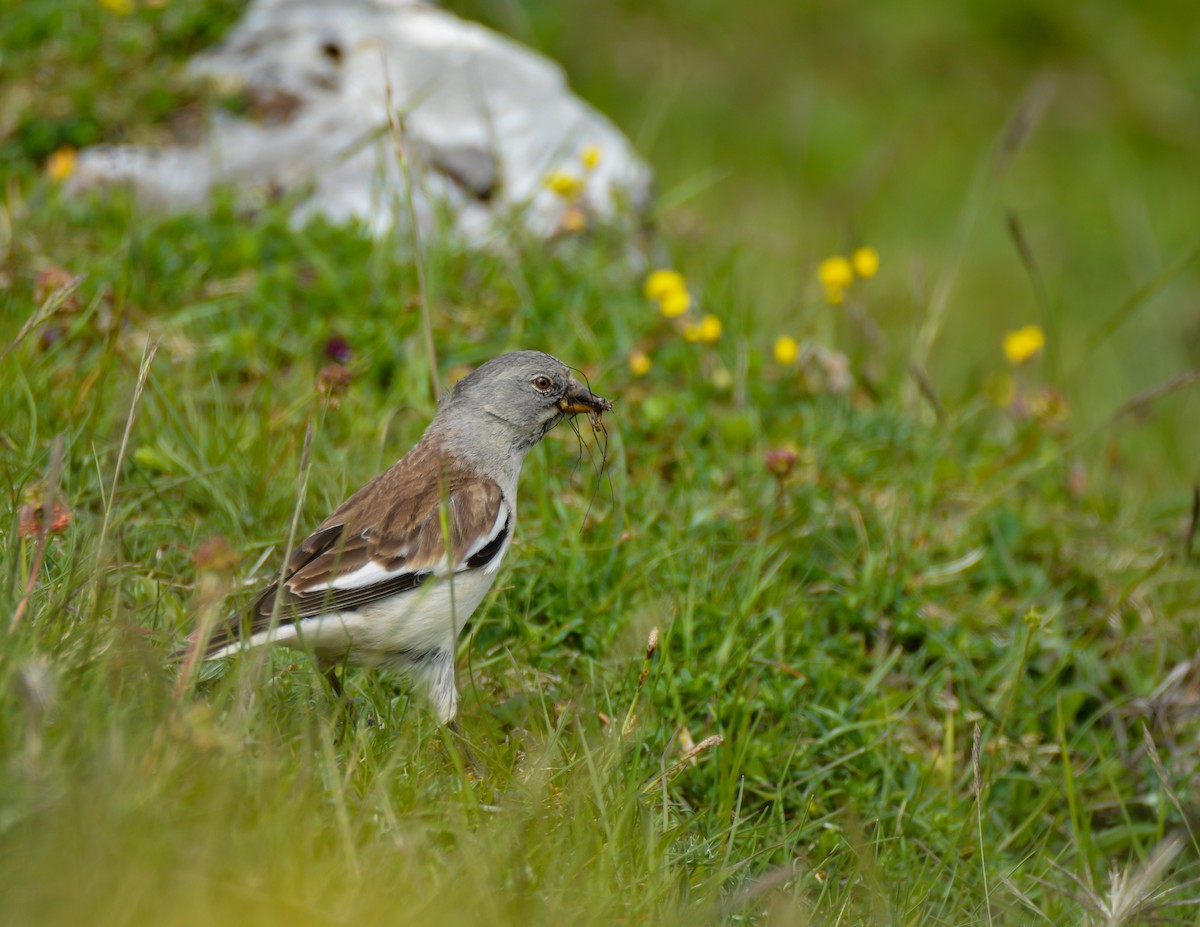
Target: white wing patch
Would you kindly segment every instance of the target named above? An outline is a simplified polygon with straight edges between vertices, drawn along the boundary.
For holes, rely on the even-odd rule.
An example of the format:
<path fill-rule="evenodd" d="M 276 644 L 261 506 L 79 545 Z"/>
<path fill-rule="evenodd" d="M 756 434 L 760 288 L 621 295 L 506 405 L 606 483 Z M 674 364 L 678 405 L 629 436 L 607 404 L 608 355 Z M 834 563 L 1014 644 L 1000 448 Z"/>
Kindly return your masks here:
<path fill-rule="evenodd" d="M 485 536 L 481 536 L 465 553 L 461 559 L 464 563 L 492 542 L 505 528 L 508 521 L 509 511 L 503 499 L 499 503 L 496 518 L 491 528 Z"/>
<path fill-rule="evenodd" d="M 304 589 L 305 593 L 317 592 L 331 589 L 344 590 L 368 587 L 394 578 L 405 573 L 410 573 L 415 571 L 403 569 L 389 571 L 381 565 L 372 561 L 351 572 L 337 577 L 327 582 L 313 585 Z M 433 569 L 440 567 L 444 569 L 444 558 Z M 429 572 L 427 569 L 418 572 Z"/>

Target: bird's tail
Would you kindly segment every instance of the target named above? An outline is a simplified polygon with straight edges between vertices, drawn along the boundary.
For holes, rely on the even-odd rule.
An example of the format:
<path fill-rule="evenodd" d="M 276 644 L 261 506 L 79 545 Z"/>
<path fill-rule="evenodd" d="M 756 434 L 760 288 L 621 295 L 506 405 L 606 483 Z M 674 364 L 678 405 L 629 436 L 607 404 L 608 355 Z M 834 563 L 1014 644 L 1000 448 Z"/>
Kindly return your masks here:
<path fill-rule="evenodd" d="M 202 662 L 220 657 L 230 653 L 249 639 L 250 616 L 249 612 L 239 612 L 225 619 L 210 623 L 203 622 L 188 635 L 186 643 L 172 654 L 172 662 L 183 664 L 187 662 Z"/>

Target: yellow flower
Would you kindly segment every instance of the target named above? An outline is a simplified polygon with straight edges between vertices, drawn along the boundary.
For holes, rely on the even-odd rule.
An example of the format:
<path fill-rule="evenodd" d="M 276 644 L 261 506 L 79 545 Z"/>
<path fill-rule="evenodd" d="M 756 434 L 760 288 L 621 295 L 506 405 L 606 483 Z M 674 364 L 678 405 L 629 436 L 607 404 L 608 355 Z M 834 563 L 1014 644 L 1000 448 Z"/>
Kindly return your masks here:
<path fill-rule="evenodd" d="M 723 327 L 719 318 L 714 315 L 709 314 L 704 316 L 700 324 L 700 339 L 703 343 L 712 344 L 718 342 L 723 332 Z"/>
<path fill-rule="evenodd" d="M 853 252 L 850 259 L 855 275 L 862 279 L 869 279 L 877 273 L 880 259 L 877 251 L 869 247 L 860 247 Z"/>
<path fill-rule="evenodd" d="M 827 302 L 836 305 L 842 303 L 844 298 L 844 290 L 853 282 L 854 272 L 851 262 L 842 256 L 832 256 L 821 261 L 817 269 L 817 276 L 825 290 Z"/>
<path fill-rule="evenodd" d="M 720 340 L 723 328 L 720 319 L 710 314 L 705 316 L 697 323 L 690 323 L 684 326 L 683 333 L 685 340 L 692 342 L 698 342 L 708 344 L 713 344 Z"/>
<path fill-rule="evenodd" d="M 126 16 L 133 12 L 134 6 L 132 0 L 99 0 L 100 5 L 109 11 L 120 16 Z"/>
<path fill-rule="evenodd" d="M 595 144 L 586 146 L 580 153 L 579 160 L 583 167 L 588 171 L 594 170 L 598 165 L 602 156 L 601 149 Z"/>
<path fill-rule="evenodd" d="M 684 277 L 676 271 L 667 269 L 658 269 L 649 275 L 644 285 L 644 293 L 647 298 L 657 302 L 661 312 L 666 318 L 673 318 L 683 315 L 691 307 L 691 297 L 687 290 Z"/>
<path fill-rule="evenodd" d="M 776 362 L 782 365 L 790 365 L 795 363 L 799 355 L 799 345 L 795 339 L 786 335 L 781 335 L 774 341 L 773 352 Z"/>
<path fill-rule="evenodd" d="M 854 276 L 854 271 L 850 261 L 841 256 L 832 256 L 821 261 L 817 270 L 818 279 L 827 290 L 838 289 L 843 289 L 852 283 Z"/>
<path fill-rule="evenodd" d="M 677 290 L 672 290 L 665 294 L 658 300 L 660 311 L 665 318 L 676 318 L 687 312 L 691 305 L 691 296 L 685 288 Z"/>
<path fill-rule="evenodd" d="M 686 291 L 686 284 L 683 276 L 676 271 L 667 269 L 658 269 L 651 273 L 646 280 L 644 286 L 644 295 L 649 299 L 661 302 L 666 295 L 678 291 Z"/>
<path fill-rule="evenodd" d="M 544 182 L 545 186 L 561 198 L 569 200 L 577 198 L 583 189 L 584 183 L 581 179 L 563 171 L 554 171 L 547 175 Z"/>
<path fill-rule="evenodd" d="M 650 357 L 646 352 L 639 350 L 633 350 L 628 357 L 628 365 L 631 372 L 634 376 L 639 377 L 645 376 L 650 370 L 652 366 L 652 362 Z"/>
<path fill-rule="evenodd" d="M 1018 366 L 1024 364 L 1043 350 L 1045 342 L 1045 336 L 1043 331 L 1038 325 L 1029 325 L 1017 330 L 1007 333 L 1003 341 L 1003 350 L 1006 358 L 1011 365 Z"/>
<path fill-rule="evenodd" d="M 71 175 L 75 169 L 77 158 L 76 150 L 69 146 L 63 146 L 56 150 L 48 159 L 46 163 L 46 173 L 53 182 L 61 182 Z"/>

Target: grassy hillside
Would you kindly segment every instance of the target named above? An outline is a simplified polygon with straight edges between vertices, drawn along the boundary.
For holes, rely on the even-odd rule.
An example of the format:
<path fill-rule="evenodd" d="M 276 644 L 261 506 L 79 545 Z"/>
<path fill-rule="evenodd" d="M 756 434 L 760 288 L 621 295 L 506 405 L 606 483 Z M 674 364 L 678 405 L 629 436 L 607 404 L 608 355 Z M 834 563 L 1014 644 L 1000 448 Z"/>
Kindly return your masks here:
<path fill-rule="evenodd" d="M 4 488 L 0 644 L 0 896 L 12 924 L 396 923 L 1147 924 L 1193 919 L 1200 850 L 1195 827 L 1200 582 L 1189 545 L 1197 399 L 1184 389 L 1111 418 L 1122 404 L 1193 365 L 1194 249 L 1195 36 L 1159 14 L 982 4 L 916 19 L 888 5 L 848 18 L 832 6 L 628 4 L 576 11 L 554 4 L 462 5 L 563 60 L 576 83 L 639 140 L 661 174 L 660 212 L 649 263 L 683 270 L 695 306 L 679 319 L 664 318 L 618 235 L 596 227 L 547 245 L 518 239 L 489 256 L 430 241 L 426 265 L 440 381 L 509 347 L 550 347 L 618 403 L 604 433 L 555 431 L 524 468 L 517 543 L 461 649 L 464 731 L 480 771 L 399 680 L 351 671 L 347 705 L 337 706 L 306 656 L 279 652 L 180 674 L 168 655 L 198 620 L 225 613 L 278 568 L 293 517 L 302 531 L 414 442 L 432 413 L 417 277 L 404 240 L 367 240 L 351 228 L 289 228 L 282 203 L 247 209 L 230 196 L 205 216 L 155 216 L 123 198 L 75 200 L 54 180 L 54 153 L 95 140 L 166 139 L 197 105 L 178 67 L 237 16 L 232 4 L 29 4 L 3 17 L 3 210 L 0 214 L 0 472 Z M 863 244 L 878 249 L 881 267 L 831 306 L 818 264 Z M 1045 350 L 1017 366 L 1005 361 L 1003 334 L 1032 322 L 1046 329 Z M 1039 111 L 1038 128 L 1017 144 L 1004 128 Z M 793 360 L 780 334 L 811 351 Z"/>

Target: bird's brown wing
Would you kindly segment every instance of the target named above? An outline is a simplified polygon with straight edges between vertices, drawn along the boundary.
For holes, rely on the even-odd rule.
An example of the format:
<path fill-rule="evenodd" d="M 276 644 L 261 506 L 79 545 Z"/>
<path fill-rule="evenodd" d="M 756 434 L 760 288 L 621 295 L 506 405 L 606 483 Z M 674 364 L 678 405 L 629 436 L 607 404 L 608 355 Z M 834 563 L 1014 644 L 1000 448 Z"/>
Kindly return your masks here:
<path fill-rule="evenodd" d="M 500 551 L 512 528 L 512 513 L 497 483 L 421 444 L 395 465 L 355 493 L 293 551 L 282 584 L 272 581 L 244 616 L 222 628 L 206 648 L 210 656 L 241 637 L 245 638 L 270 628 L 273 617 L 278 625 L 336 611 L 348 611 L 414 588 L 436 573 L 485 568 Z"/>

